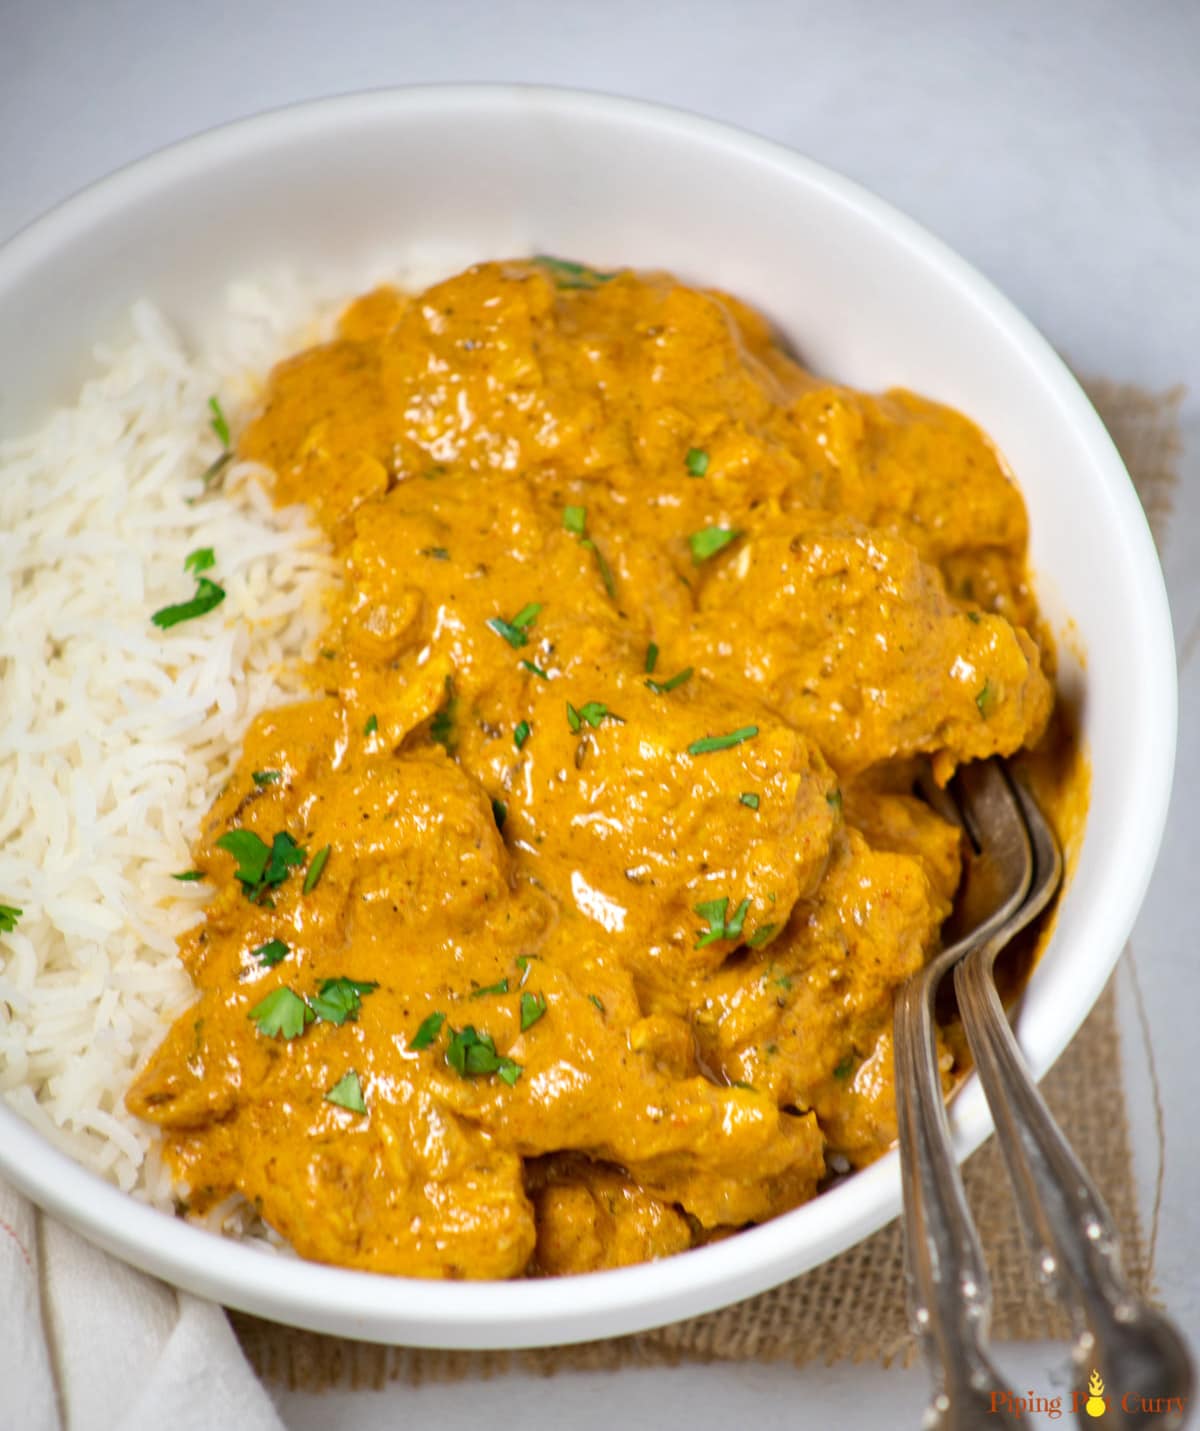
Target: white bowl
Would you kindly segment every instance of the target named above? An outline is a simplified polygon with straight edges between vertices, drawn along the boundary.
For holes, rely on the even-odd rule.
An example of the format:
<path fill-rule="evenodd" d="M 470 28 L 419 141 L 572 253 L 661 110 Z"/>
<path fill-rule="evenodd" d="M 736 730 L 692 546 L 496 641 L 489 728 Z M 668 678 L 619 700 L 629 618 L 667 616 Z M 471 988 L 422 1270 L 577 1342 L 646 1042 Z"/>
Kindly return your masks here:
<path fill-rule="evenodd" d="M 725 126 L 644 104 L 541 88 L 440 87 L 376 93 L 300 106 L 221 129 L 161 152 L 84 191 L 13 239 L 0 253 L 0 429 L 25 429 L 49 400 L 70 398 L 87 371 L 88 351 L 138 296 L 149 296 L 193 333 L 228 280 L 290 260 L 303 268 L 342 267 L 387 253 L 422 266 L 542 250 L 597 264 L 655 266 L 732 291 L 768 312 L 812 368 L 862 388 L 904 385 L 963 409 L 994 437 L 1016 471 L 1031 515 L 1032 559 L 1041 605 L 1056 629 L 1073 619 L 1086 670 L 1064 648 L 1064 683 L 1080 696 L 1093 782 L 1084 845 L 1048 951 L 1034 972 L 1020 1011 L 1018 1036 L 1035 1075 L 1047 1071 L 1094 1004 L 1129 933 L 1150 876 L 1166 815 L 1175 747 L 1176 681 L 1169 613 L 1161 574 L 1140 506 L 1112 442 L 1069 372 L 1031 325 L 965 263 L 913 223 L 846 180 L 791 152 Z M 115 1254 L 198 1294 L 284 1322 L 369 1339 L 439 1347 L 533 1346 L 621 1334 L 712 1309 L 768 1288 L 829 1258 L 892 1219 L 901 1204 L 895 1152 L 804 1207 L 731 1239 L 654 1264 L 560 1280 L 475 1284 L 389 1278 L 265 1256 L 140 1205 L 64 1158 L 10 1111 L 0 1108 L 0 1171 L 42 1206 Z M 979 1085 L 971 1079 L 953 1103 L 952 1122 L 959 1156 L 978 1146 L 992 1126 Z"/>

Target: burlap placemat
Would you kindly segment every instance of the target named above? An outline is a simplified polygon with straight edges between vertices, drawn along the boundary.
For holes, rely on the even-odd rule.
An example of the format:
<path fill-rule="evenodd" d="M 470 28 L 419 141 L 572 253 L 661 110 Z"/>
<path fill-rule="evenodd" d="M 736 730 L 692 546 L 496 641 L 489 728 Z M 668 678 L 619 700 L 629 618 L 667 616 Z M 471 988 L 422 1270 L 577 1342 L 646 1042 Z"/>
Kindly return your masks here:
<path fill-rule="evenodd" d="M 638 1335 L 575 1346 L 519 1352 L 462 1353 L 379 1346 L 300 1331 L 239 1314 L 230 1316 L 252 1367 L 267 1381 L 295 1388 L 379 1387 L 396 1378 L 416 1382 L 496 1375 L 515 1367 L 548 1375 L 564 1370 L 671 1364 L 687 1360 L 895 1361 L 907 1361 L 915 1350 L 906 1322 L 900 1224 L 894 1223 L 824 1265 L 773 1290 L 729 1308 Z M 1122 1077 L 1114 990 L 1111 983 L 1081 1030 L 1042 1085 L 1047 1101 L 1102 1191 L 1121 1235 L 1126 1266 L 1138 1287 L 1146 1290 L 1152 1273 L 1139 1220 Z M 1042 1295 L 1031 1272 L 998 1150 L 991 1139 L 964 1165 L 965 1184 L 988 1258 L 993 1287 L 993 1336 L 1001 1341 L 1067 1336 L 1066 1320 Z M 1160 546 L 1169 523 L 1179 444 L 1177 415 L 1182 389 L 1159 394 L 1102 380 L 1086 385 L 1131 471 Z"/>

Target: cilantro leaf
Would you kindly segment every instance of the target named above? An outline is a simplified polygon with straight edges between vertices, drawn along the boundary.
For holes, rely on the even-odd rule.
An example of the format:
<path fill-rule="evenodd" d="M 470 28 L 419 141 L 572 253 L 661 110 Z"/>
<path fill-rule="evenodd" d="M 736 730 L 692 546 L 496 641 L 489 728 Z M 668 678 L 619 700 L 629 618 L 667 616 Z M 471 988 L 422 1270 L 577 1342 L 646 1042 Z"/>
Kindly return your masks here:
<path fill-rule="evenodd" d="M 196 593 L 191 600 L 161 608 L 152 614 L 151 621 L 160 629 L 165 630 L 183 622 L 200 616 L 216 608 L 225 600 L 226 594 L 224 589 L 206 577 L 199 577 Z"/>
<path fill-rule="evenodd" d="M 515 648 L 519 648 L 528 643 L 528 629 L 534 625 L 542 607 L 540 603 L 529 603 L 518 612 L 510 621 L 500 617 L 489 618 L 485 623 L 492 631 L 499 635 Z"/>
<path fill-rule="evenodd" d="M 746 726 L 726 735 L 705 737 L 690 744 L 687 748 L 689 754 L 698 755 L 727 749 L 753 738 L 759 733 L 757 726 Z"/>
<path fill-rule="evenodd" d="M 581 541 L 580 545 L 594 554 L 606 592 L 610 599 L 614 599 L 616 594 L 615 578 L 611 569 L 603 554 L 592 539 L 584 537 Z"/>
<path fill-rule="evenodd" d="M 495 1074 L 512 1087 L 521 1075 L 522 1067 L 514 1061 L 497 1053 L 492 1037 L 487 1034 L 479 1035 L 472 1025 L 452 1032 L 445 1054 L 447 1064 L 466 1079 Z"/>
<path fill-rule="evenodd" d="M 5 904 L 0 904 L 0 933 L 12 933 L 24 912 L 22 908 Z"/>
<path fill-rule="evenodd" d="M 313 1010 L 306 1001 L 286 986 L 281 986 L 270 993 L 248 1013 L 248 1017 L 255 1021 L 260 1033 L 268 1037 L 280 1035 L 289 1040 L 298 1037 L 316 1016 Z"/>
<path fill-rule="evenodd" d="M 262 787 L 279 782 L 282 777 L 282 773 L 278 770 L 262 770 L 252 772 L 252 779 L 255 786 Z"/>
<path fill-rule="evenodd" d="M 470 997 L 474 999 L 492 995 L 506 994 L 508 990 L 508 979 L 505 977 L 493 985 L 477 988 L 471 992 Z"/>
<path fill-rule="evenodd" d="M 239 864 L 235 874 L 247 892 L 261 884 L 271 851 L 258 835 L 249 830 L 235 829 L 227 832 L 219 837 L 216 842 L 217 847 L 230 853 Z"/>
<path fill-rule="evenodd" d="M 314 855 L 303 883 L 303 893 L 307 895 L 315 889 L 320 879 L 331 852 L 331 845 L 326 845 Z"/>
<path fill-rule="evenodd" d="M 215 564 L 215 557 L 213 547 L 195 549 L 185 558 L 184 570 L 196 574 L 212 568 Z"/>
<path fill-rule="evenodd" d="M 424 1019 L 409 1044 L 410 1049 L 419 1051 L 429 1047 L 436 1039 L 447 1017 L 443 1012 L 435 1011 Z"/>
<path fill-rule="evenodd" d="M 685 465 L 691 477 L 703 477 L 707 471 L 709 464 L 709 456 L 705 450 L 693 447 L 689 449 L 685 457 Z"/>
<path fill-rule="evenodd" d="M 694 564 L 698 565 L 710 558 L 734 541 L 743 534 L 738 530 L 714 526 L 688 535 L 688 540 Z"/>
<path fill-rule="evenodd" d="M 701 948 L 720 940 L 740 938 L 750 903 L 749 898 L 743 899 L 732 916 L 728 916 L 729 898 L 699 903 L 694 911 L 710 926 L 698 939 L 696 947 Z"/>
<path fill-rule="evenodd" d="M 352 1068 L 328 1090 L 324 1100 L 353 1112 L 363 1114 L 367 1111 L 358 1074 Z"/>
<path fill-rule="evenodd" d="M 546 1002 L 543 994 L 526 992 L 521 994 L 520 1003 L 520 1027 L 522 1032 L 528 1029 L 540 1019 L 546 1013 Z"/>
<path fill-rule="evenodd" d="M 362 998 L 378 988 L 378 983 L 358 981 L 343 976 L 324 980 L 317 994 L 309 1002 L 316 1017 L 338 1027 L 348 1021 L 355 1021 L 360 1010 Z"/>
<path fill-rule="evenodd" d="M 676 689 L 690 679 L 694 672 L 694 668 L 688 667 L 678 673 L 665 682 L 660 683 L 652 679 L 647 679 L 645 685 L 657 694 L 666 694 Z"/>
<path fill-rule="evenodd" d="M 275 938 L 259 946 L 252 951 L 252 957 L 256 958 L 264 967 L 273 967 L 286 957 L 290 951 L 288 945 L 282 940 Z"/>
<path fill-rule="evenodd" d="M 217 397 L 213 395 L 207 401 L 212 414 L 210 424 L 215 434 L 225 449 L 229 449 L 231 442 L 231 435 L 227 420 Z"/>
<path fill-rule="evenodd" d="M 612 272 L 603 272 L 595 270 L 577 262 L 560 259 L 545 255 L 535 255 L 532 262 L 546 270 L 559 289 L 592 289 L 608 282 L 617 275 Z"/>

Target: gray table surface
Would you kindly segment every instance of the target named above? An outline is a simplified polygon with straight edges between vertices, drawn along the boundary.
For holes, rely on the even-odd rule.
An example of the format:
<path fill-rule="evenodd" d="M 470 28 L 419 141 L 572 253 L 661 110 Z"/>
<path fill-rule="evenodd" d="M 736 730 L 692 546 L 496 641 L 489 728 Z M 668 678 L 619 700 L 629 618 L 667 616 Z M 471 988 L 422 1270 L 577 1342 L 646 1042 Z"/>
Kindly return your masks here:
<path fill-rule="evenodd" d="M 905 4 L 676 0 L 589 3 L 374 0 L 208 0 L 0 0 L 0 240 L 87 182 L 176 138 L 279 104 L 367 87 L 430 81 L 506 80 L 574 85 L 655 99 L 723 118 L 787 143 L 861 181 L 938 232 L 1008 293 L 1080 371 L 1159 388 L 1185 382 L 1181 478 L 1163 554 L 1184 670 L 1178 780 L 1164 852 L 1134 939 L 1136 970 L 1154 1040 L 1167 1147 L 1156 1269 L 1160 1290 L 1196 1345 L 1200 1340 L 1200 1136 L 1195 1109 L 1196 912 L 1194 794 L 1200 790 L 1200 660 L 1185 659 L 1200 639 L 1200 571 L 1192 543 L 1200 534 L 1200 115 L 1200 7 L 1182 0 L 1008 0 L 912 0 Z M 443 1427 L 521 1420 L 531 1428 L 690 1425 L 917 1427 L 926 1391 L 925 1373 L 858 1367 L 805 1369 L 733 1366 L 528 1378 L 329 1395 L 281 1394 L 280 1409 L 291 1431 L 357 1431 L 433 1420 Z M 1122 1021 L 1139 1175 L 1149 1205 L 1157 1164 L 1152 1083 L 1127 960 L 1120 976 Z M 1000 1358 L 1016 1386 L 1052 1395 L 1068 1383 L 1059 1349 L 1034 1345 L 1005 1349 Z"/>

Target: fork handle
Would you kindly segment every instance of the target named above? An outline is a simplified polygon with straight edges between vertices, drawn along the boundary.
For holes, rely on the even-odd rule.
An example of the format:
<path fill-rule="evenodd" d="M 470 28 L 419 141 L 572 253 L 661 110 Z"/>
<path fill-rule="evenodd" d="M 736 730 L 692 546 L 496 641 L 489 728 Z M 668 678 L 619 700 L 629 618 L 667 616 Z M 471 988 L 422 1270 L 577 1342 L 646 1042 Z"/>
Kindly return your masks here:
<path fill-rule="evenodd" d="M 909 981 L 897 994 L 894 1015 L 894 1079 L 904 1195 L 905 1262 L 910 1324 L 922 1344 L 935 1381 L 935 1393 L 924 1426 L 941 1431 L 1016 1431 L 1027 1424 L 997 1390 L 1005 1384 L 984 1353 L 991 1304 L 988 1274 L 951 1145 L 937 1065 L 932 1004 L 937 982 L 920 977 Z"/>
<path fill-rule="evenodd" d="M 1109 1427 L 1145 1426 L 1148 1417 L 1139 1414 L 1141 1396 L 1170 1406 L 1151 1420 L 1163 1431 L 1183 1426 L 1194 1375 L 1185 1343 L 1173 1324 L 1138 1295 L 1122 1271 L 1116 1227 L 1093 1182 L 1060 1131 L 1027 1070 L 997 992 L 992 971 L 998 945 L 994 943 L 974 951 L 955 968 L 955 985 L 962 1021 L 989 1104 L 1026 1233 L 1036 1255 L 1039 1278 L 1048 1291 L 1068 1302 L 1076 1325 L 1075 1361 L 1082 1372 L 1094 1367 L 1101 1371 L 1109 1395 Z M 1076 1414 L 1087 1425 L 1081 1401 Z"/>

